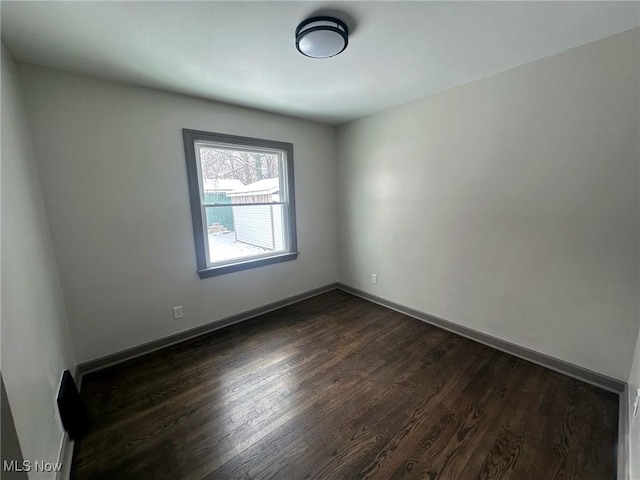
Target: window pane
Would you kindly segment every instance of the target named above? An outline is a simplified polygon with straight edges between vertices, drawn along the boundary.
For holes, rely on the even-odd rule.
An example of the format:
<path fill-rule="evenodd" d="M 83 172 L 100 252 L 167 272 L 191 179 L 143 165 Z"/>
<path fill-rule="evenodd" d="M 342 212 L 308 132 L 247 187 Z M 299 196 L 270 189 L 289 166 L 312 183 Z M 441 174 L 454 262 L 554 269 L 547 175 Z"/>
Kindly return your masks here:
<path fill-rule="evenodd" d="M 248 205 L 244 204 L 225 207 L 205 207 L 209 252 L 209 263 L 216 263 L 245 258 L 271 254 L 286 251 L 285 238 L 284 205 Z"/>
<path fill-rule="evenodd" d="M 200 159 L 200 172 L 203 185 L 204 203 L 266 203 L 280 201 L 280 170 L 281 155 L 274 153 L 267 153 L 256 151 L 233 150 L 221 147 L 206 145 L 199 145 Z"/>

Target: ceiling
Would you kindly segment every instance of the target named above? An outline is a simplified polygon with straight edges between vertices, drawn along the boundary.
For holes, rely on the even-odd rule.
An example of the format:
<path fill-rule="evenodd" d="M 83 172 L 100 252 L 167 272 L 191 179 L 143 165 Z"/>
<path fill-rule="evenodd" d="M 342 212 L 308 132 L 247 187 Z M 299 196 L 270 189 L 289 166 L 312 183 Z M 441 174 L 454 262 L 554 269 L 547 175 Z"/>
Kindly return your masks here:
<path fill-rule="evenodd" d="M 3 43 L 17 60 L 97 77 L 168 90 L 334 124 L 338 124 L 459 85 L 635 27 L 640 24 L 640 2 L 428 2 L 424 1 L 368 2 L 249 2 L 239 1 L 217 2 L 35 2 L 1 1 Z M 298 23 L 314 14 L 337 14 L 350 28 L 349 48 L 339 56 L 328 59 L 310 59 L 296 52 L 293 34 Z"/>

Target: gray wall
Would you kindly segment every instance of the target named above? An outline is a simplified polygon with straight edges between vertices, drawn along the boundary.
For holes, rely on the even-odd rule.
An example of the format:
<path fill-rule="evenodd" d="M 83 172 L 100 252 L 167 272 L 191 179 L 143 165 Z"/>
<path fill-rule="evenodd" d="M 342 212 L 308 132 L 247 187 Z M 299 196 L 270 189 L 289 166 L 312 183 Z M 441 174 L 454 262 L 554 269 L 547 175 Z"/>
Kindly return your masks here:
<path fill-rule="evenodd" d="M 337 276 L 337 256 L 335 172 L 335 128 L 324 125 L 169 93 L 86 78 L 31 66 L 21 66 L 20 72 L 55 252 L 69 316 L 69 324 L 80 363 L 148 342 L 334 282 Z M 181 128 L 187 128 L 293 142 L 299 256 L 298 260 L 202 280 L 197 275 Z M 183 304 L 185 319 L 173 321 L 170 307 Z"/>
<path fill-rule="evenodd" d="M 339 226 L 339 281 L 367 292 L 624 381 L 628 378 L 638 331 L 639 137 L 639 33 L 636 29 L 341 126 L 338 130 Z M 370 273 L 378 273 L 378 285 L 369 283 Z"/>
<path fill-rule="evenodd" d="M 16 65 L 2 45 L 1 60 L 2 143 L 1 212 L 1 298 L 2 336 L 1 363 L 2 375 L 24 460 L 53 462 L 57 461 L 63 432 L 57 411 L 56 398 L 62 371 L 68 369 L 73 370 L 75 363 L 61 290 L 56 267 L 32 146 L 31 133 L 28 128 L 18 81 Z M 30 473 L 30 478 L 40 478 L 36 473 Z"/>

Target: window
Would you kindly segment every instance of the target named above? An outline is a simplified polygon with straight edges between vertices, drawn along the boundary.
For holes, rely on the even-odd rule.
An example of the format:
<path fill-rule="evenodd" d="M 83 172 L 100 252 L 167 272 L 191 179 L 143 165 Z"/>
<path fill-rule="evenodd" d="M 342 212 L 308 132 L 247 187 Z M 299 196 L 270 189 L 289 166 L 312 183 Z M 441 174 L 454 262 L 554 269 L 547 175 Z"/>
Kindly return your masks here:
<path fill-rule="evenodd" d="M 293 173 L 293 145 L 289 143 L 183 129 L 183 133 L 196 252 L 198 275 L 203 278 L 255 267 L 296 259 L 298 254 L 296 238 Z"/>

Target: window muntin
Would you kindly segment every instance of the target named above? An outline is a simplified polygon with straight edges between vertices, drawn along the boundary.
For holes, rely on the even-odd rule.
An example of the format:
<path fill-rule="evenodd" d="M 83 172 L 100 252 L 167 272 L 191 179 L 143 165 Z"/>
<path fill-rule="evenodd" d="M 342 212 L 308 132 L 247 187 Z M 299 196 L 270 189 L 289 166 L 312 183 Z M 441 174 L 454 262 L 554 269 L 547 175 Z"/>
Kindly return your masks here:
<path fill-rule="evenodd" d="M 184 130 L 185 147 L 199 275 L 203 277 L 289 260 L 296 259 L 295 218 L 293 187 L 293 147 L 288 143 L 188 130 Z"/>

